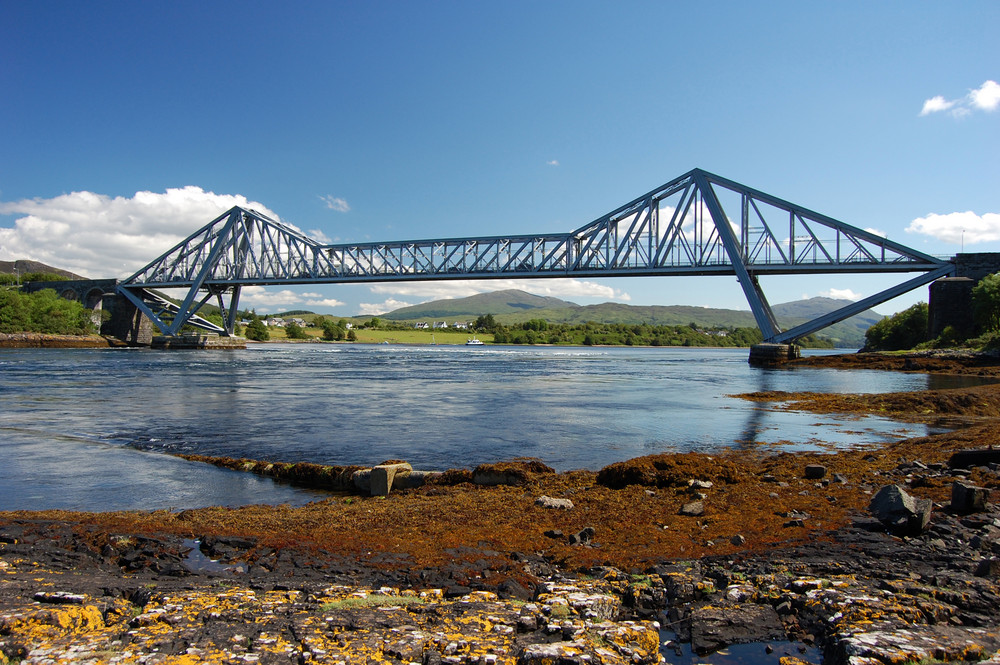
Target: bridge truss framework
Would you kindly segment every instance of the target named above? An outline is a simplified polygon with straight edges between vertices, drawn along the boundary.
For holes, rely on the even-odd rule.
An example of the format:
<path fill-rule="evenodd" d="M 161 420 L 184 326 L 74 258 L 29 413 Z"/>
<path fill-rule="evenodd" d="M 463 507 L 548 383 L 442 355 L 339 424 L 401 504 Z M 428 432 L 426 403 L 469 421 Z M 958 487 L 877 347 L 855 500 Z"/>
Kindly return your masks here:
<path fill-rule="evenodd" d="M 245 286 L 509 278 L 736 275 L 766 342 L 789 343 L 955 271 L 953 263 L 919 252 L 886 238 L 697 168 L 569 233 L 323 245 L 297 229 L 252 210 L 233 207 L 118 285 L 118 291 L 138 307 L 165 335 L 176 335 L 185 324 L 226 335 L 233 334 L 241 290 Z M 762 275 L 835 273 L 921 273 L 898 285 L 789 330 L 781 331 L 758 280 Z M 222 311 L 224 322 L 221 327 L 198 316 L 199 310 L 213 298 Z M 178 304 L 157 293 L 157 289 L 187 288 L 187 296 Z"/>

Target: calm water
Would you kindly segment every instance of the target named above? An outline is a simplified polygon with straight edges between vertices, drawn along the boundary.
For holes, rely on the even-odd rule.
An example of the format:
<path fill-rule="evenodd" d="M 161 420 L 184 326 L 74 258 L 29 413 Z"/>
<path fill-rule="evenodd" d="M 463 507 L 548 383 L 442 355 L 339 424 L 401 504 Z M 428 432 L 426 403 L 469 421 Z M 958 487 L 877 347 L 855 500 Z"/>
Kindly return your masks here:
<path fill-rule="evenodd" d="M 240 351 L 62 350 L 0 349 L 0 510 L 58 508 L 95 510 L 307 502 L 319 496 L 259 478 L 184 461 L 164 453 L 178 452 L 324 464 L 376 464 L 389 457 L 409 460 L 416 468 L 445 469 L 522 456 L 538 457 L 557 469 L 598 468 L 612 462 L 660 451 L 717 449 L 780 442 L 787 448 L 803 450 L 824 441 L 849 445 L 925 433 L 925 429 L 876 419 L 858 420 L 764 410 L 727 394 L 761 390 L 877 392 L 943 387 L 940 378 L 882 372 L 822 370 L 765 370 L 748 367 L 745 350 L 552 348 L 271 344 Z"/>

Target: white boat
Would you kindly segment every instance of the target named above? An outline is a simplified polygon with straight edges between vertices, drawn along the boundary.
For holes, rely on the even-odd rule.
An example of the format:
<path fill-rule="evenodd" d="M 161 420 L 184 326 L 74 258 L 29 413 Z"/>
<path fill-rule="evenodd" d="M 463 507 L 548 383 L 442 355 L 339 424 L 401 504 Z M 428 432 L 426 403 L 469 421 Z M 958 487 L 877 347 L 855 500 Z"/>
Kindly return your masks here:
<path fill-rule="evenodd" d="M 464 343 L 468 346 L 477 345 L 484 345 L 484 342 L 474 337 L 469 339 L 468 339 L 466 343 Z"/>

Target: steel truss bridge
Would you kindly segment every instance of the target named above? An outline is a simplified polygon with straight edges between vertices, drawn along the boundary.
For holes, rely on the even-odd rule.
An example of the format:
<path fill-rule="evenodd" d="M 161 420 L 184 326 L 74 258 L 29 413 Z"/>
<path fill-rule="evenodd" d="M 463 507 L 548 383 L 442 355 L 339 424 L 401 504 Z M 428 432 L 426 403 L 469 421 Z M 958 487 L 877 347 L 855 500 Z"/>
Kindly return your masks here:
<path fill-rule="evenodd" d="M 955 271 L 953 264 L 765 193 L 696 168 L 569 233 L 323 245 L 297 229 L 252 210 L 232 208 L 118 285 L 119 290 L 166 335 L 176 335 L 185 324 L 226 335 L 233 335 L 241 289 L 247 286 L 505 278 L 605 277 L 736 275 L 766 342 L 789 343 Z M 781 331 L 758 280 L 759 276 L 838 273 L 920 273 L 896 286 L 789 330 Z M 198 316 L 199 309 L 212 300 L 220 307 L 225 322 L 221 327 Z M 180 305 L 163 297 L 156 289 L 188 289 Z"/>

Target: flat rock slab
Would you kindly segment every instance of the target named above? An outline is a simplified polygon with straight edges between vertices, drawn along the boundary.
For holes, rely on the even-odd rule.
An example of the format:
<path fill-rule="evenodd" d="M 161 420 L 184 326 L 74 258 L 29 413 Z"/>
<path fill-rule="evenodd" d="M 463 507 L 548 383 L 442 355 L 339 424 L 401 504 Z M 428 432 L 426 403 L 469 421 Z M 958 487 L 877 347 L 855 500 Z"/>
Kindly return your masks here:
<path fill-rule="evenodd" d="M 372 468 L 370 476 L 370 494 L 373 496 L 387 496 L 391 490 L 394 482 L 397 477 L 402 477 L 409 474 L 412 470 L 412 466 L 408 463 L 400 463 L 381 465 L 376 466 Z"/>
<path fill-rule="evenodd" d="M 693 610 L 690 615 L 691 637 L 691 649 L 699 655 L 705 655 L 732 644 L 785 639 L 785 630 L 777 612 L 772 606 L 750 603 L 727 606 L 711 606 Z"/>

